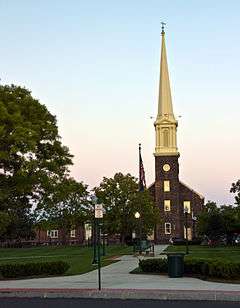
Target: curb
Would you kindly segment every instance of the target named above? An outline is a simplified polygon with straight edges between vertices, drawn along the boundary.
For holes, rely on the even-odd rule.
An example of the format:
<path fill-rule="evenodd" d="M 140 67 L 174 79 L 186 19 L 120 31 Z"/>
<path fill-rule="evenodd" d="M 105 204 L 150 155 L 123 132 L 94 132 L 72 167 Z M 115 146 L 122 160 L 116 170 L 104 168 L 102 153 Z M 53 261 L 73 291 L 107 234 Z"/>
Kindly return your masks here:
<path fill-rule="evenodd" d="M 183 300 L 206 301 L 231 301 L 240 302 L 240 291 L 220 291 L 212 290 L 208 291 L 204 290 L 178 290 L 134 289 L 103 289 L 99 291 L 95 289 L 30 289 L 19 289 L 2 288 L 0 291 L 0 298 L 12 297 L 23 298 L 84 298 L 107 299 L 132 299 L 165 300 Z"/>

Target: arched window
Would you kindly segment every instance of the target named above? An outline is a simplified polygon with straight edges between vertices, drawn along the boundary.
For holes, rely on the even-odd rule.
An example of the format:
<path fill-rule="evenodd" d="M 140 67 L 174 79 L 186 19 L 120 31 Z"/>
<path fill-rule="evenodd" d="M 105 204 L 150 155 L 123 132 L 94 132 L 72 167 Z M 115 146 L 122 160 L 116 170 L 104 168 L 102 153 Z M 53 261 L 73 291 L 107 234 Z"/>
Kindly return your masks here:
<path fill-rule="evenodd" d="M 163 145 L 164 147 L 168 147 L 169 145 L 169 132 L 166 128 L 163 132 Z"/>

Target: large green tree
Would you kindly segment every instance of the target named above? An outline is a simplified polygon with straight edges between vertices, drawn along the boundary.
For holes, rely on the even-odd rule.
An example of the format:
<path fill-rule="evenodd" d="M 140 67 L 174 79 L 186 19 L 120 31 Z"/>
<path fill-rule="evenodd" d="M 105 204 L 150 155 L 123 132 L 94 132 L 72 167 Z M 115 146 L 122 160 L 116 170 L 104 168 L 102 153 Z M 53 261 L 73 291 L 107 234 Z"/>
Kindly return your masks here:
<path fill-rule="evenodd" d="M 86 221 L 91 219 L 91 213 L 92 215 L 90 203 L 88 196 L 87 186 L 80 182 L 75 181 L 73 178 L 65 178 L 61 180 L 61 182 L 57 183 L 51 187 L 51 190 L 48 195 L 45 195 L 39 203 L 37 208 L 38 218 L 38 224 L 41 228 L 45 227 L 45 229 L 61 229 L 63 232 L 63 243 L 65 243 L 67 238 L 66 237 L 70 230 L 82 225 Z"/>
<path fill-rule="evenodd" d="M 219 240 L 221 236 L 227 236 L 227 242 L 232 244 L 233 234 L 239 232 L 240 228 L 240 208 L 239 206 L 225 205 L 219 206 L 214 202 L 208 201 L 206 205 L 204 206 L 204 210 L 199 214 L 198 219 L 197 227 L 199 235 L 204 235 L 208 236 L 211 240 L 215 241 Z"/>
<path fill-rule="evenodd" d="M 218 208 L 216 203 L 214 202 L 208 201 L 204 207 L 203 211 L 198 215 L 197 230 L 199 235 L 207 235 L 210 240 L 215 241 L 221 236 L 225 234 L 225 230 L 223 218 L 220 212 L 220 208 Z"/>
<path fill-rule="evenodd" d="M 57 126 L 56 117 L 49 112 L 46 107 L 37 100 L 33 98 L 30 91 L 24 88 L 13 85 L 0 85 L 0 212 L 9 218 L 5 220 L 9 222 L 8 233 L 15 229 L 10 227 L 11 223 L 18 225 L 25 221 L 29 216 L 31 207 L 47 194 L 49 189 L 64 176 L 68 175 L 68 166 L 72 164 L 72 156 L 69 152 L 68 148 L 62 145 Z M 11 238 L 11 233 L 7 235 Z"/>
<path fill-rule="evenodd" d="M 132 235 L 133 230 L 139 233 L 139 228 L 141 228 L 143 236 L 152 233 L 154 227 L 160 219 L 159 210 L 155 205 L 148 191 L 140 192 L 138 190 L 138 186 L 137 179 L 129 174 L 124 175 L 121 173 L 116 173 L 113 178 L 106 178 L 105 176 L 99 186 L 94 189 L 96 195 L 99 203 L 102 203 L 105 210 L 104 220 L 105 230 L 108 234 L 121 234 L 121 241 L 124 242 L 127 237 Z M 138 221 L 134 215 L 137 212 L 141 213 Z"/>

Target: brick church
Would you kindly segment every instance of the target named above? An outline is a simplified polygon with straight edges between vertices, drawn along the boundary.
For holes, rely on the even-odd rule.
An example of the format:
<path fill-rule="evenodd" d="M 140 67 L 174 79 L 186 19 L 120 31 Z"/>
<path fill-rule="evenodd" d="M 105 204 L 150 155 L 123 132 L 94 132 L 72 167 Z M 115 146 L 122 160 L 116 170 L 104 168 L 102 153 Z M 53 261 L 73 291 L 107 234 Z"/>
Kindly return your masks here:
<path fill-rule="evenodd" d="M 172 238 L 185 238 L 187 233 L 189 240 L 196 236 L 195 225 L 196 217 L 203 208 L 204 204 L 204 197 L 188 186 L 179 180 L 179 154 L 177 146 L 177 129 L 178 123 L 174 116 L 173 109 L 168 69 L 165 42 L 165 34 L 164 27 L 162 27 L 162 40 L 160 70 L 159 95 L 158 102 L 158 111 L 156 120 L 154 124 L 156 137 L 156 145 L 154 154 L 155 158 L 155 182 L 148 188 L 154 198 L 155 203 L 160 209 L 162 221 L 160 225 L 156 226 L 154 237 L 156 243 L 166 243 Z M 184 225 L 187 216 L 187 231 Z M 185 212 L 189 213 L 186 216 Z"/>

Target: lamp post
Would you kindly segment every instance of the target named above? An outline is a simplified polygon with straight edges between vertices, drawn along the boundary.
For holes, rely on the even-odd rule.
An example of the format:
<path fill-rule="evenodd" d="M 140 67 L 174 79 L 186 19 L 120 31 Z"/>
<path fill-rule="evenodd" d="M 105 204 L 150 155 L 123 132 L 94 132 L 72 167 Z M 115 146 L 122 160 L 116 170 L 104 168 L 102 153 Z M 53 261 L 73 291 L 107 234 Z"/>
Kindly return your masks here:
<path fill-rule="evenodd" d="M 141 255 L 142 251 L 142 242 L 141 244 L 142 238 L 142 230 L 141 221 L 139 221 L 138 225 L 139 227 L 139 244 L 140 244 L 139 246 L 140 248 L 139 252 Z M 140 213 L 138 212 L 137 211 L 134 215 L 137 220 L 140 220 L 141 217 Z"/>
<path fill-rule="evenodd" d="M 192 217 L 193 225 L 193 239 L 197 238 L 196 237 L 196 225 L 197 217 L 195 216 Z"/>
<path fill-rule="evenodd" d="M 186 254 L 189 254 L 188 238 L 188 208 L 186 207 L 184 208 L 185 224 L 185 229 L 186 245 Z"/>

